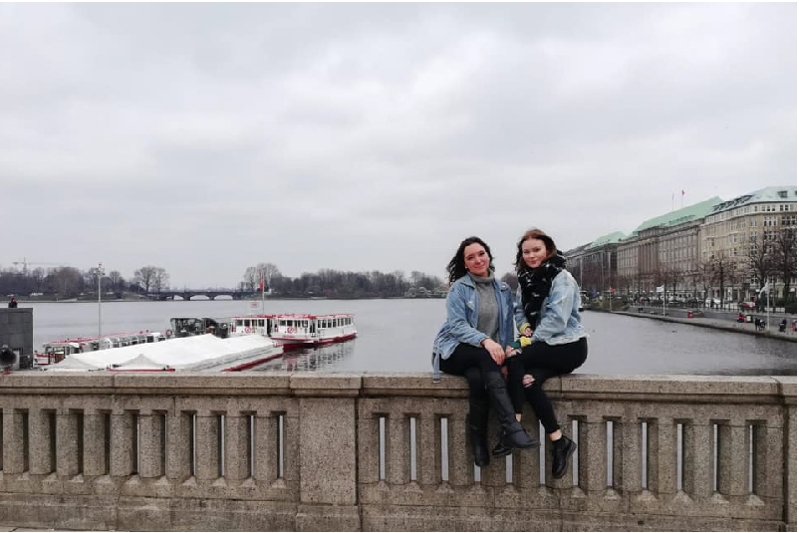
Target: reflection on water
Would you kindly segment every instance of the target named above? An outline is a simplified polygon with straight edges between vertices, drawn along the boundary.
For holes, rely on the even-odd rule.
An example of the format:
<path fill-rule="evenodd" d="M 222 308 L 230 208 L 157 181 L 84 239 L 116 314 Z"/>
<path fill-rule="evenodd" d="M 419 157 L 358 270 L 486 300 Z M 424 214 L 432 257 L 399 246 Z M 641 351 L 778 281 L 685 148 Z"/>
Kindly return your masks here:
<path fill-rule="evenodd" d="M 344 342 L 331 344 L 315 348 L 307 348 L 286 352 L 281 358 L 273 360 L 253 368 L 252 371 L 285 371 L 290 372 L 313 371 L 335 371 L 338 364 L 352 357 L 355 350 L 355 339 Z"/>

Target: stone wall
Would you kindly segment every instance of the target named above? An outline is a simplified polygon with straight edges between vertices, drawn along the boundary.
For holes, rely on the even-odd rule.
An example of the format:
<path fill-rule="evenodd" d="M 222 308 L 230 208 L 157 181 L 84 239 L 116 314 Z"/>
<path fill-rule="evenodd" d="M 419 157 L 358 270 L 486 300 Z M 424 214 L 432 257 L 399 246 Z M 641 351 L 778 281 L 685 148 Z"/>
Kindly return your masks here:
<path fill-rule="evenodd" d="M 549 450 L 524 450 L 476 471 L 465 439 L 466 389 L 464 381 L 448 376 L 434 384 L 428 374 L 137 374 L 100 372 L 91 374 L 49 375 L 44 372 L 20 372 L 0 377 L 0 526 L 66 529 L 180 531 L 289 530 L 796 530 L 796 379 L 776 377 L 599 376 L 573 375 L 546 383 L 565 431 L 580 443 L 568 476 L 556 481 L 549 474 Z M 523 421 L 535 436 L 540 429 L 529 411 Z"/>

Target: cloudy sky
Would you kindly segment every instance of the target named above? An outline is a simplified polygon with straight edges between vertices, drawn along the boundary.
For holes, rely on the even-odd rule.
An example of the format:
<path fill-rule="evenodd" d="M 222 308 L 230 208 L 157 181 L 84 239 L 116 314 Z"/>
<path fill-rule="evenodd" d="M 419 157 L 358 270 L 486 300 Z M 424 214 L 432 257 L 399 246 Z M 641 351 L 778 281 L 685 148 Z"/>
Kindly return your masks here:
<path fill-rule="evenodd" d="M 616 231 L 629 233 L 645 220 L 717 195 L 726 200 L 767 186 L 797 183 L 797 8 L 795 3 L 771 4 L 13 4 L 0 4 L 0 183 L 4 220 L 0 267 L 9 268 L 14 261 L 65 264 L 87 270 L 99 262 L 127 277 L 143 265 L 165 267 L 175 287 L 236 286 L 248 266 L 269 261 L 290 277 L 325 268 L 355 271 L 420 271 L 444 277 L 447 262 L 464 236 L 479 235 L 491 245 L 499 273 L 510 271 L 516 238 L 533 225 L 550 233 L 564 250 Z"/>

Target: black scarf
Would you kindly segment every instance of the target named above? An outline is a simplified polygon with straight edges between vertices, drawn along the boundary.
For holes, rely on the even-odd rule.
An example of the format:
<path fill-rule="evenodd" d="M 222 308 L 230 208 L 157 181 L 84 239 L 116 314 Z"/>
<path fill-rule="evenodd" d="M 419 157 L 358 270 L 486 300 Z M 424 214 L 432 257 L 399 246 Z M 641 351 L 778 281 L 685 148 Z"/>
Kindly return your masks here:
<path fill-rule="evenodd" d="M 525 315 L 532 329 L 535 329 L 540 318 L 540 314 L 544 299 L 549 295 L 554 278 L 565 268 L 566 260 L 559 250 L 556 255 L 543 263 L 539 267 L 532 269 L 525 267 L 518 276 Z"/>

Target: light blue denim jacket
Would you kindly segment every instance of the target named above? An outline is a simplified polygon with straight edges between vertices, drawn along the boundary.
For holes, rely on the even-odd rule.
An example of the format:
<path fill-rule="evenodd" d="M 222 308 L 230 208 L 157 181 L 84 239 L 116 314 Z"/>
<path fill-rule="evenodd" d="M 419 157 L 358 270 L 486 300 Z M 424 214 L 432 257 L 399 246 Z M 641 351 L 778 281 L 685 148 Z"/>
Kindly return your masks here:
<path fill-rule="evenodd" d="M 540 341 L 552 345 L 571 343 L 588 336 L 582 327 L 579 312 L 581 297 L 578 284 L 571 274 L 565 268 L 554 278 L 550 292 L 543 302 L 539 322 L 532 335 L 532 342 Z M 514 313 L 516 326 L 521 334 L 525 326 L 529 323 L 523 309 L 521 293 L 521 286 L 516 292 Z"/>
<path fill-rule="evenodd" d="M 473 280 L 468 274 L 454 281 L 448 292 L 446 300 L 447 319 L 439 331 L 433 343 L 433 363 L 435 380 L 440 379 L 440 359 L 448 359 L 459 343 L 463 343 L 477 346 L 489 336 L 476 329 L 479 305 L 478 293 Z M 512 294 L 508 285 L 495 279 L 493 283 L 499 311 L 499 343 L 504 347 L 509 346 L 514 340 L 513 308 L 514 304 Z"/>

